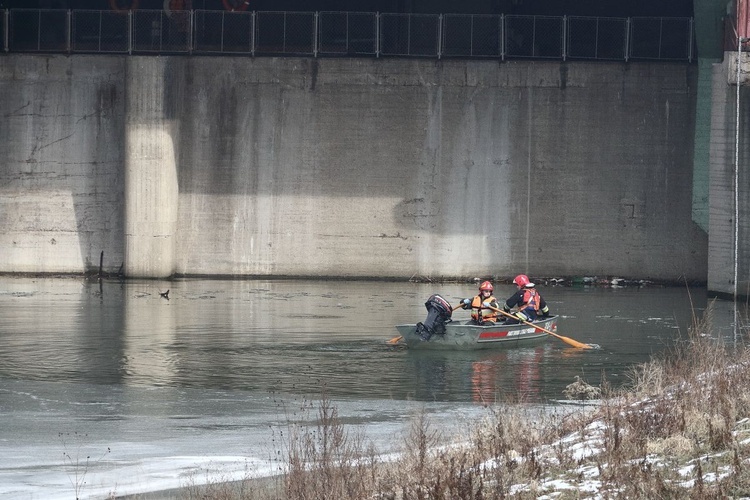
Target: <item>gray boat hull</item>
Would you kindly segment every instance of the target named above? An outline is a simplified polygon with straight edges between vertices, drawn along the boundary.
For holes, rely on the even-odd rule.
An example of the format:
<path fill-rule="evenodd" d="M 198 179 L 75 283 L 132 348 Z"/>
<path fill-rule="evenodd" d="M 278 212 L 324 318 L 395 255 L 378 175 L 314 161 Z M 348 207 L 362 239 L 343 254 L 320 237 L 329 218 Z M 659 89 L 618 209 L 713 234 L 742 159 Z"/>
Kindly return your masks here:
<path fill-rule="evenodd" d="M 456 350 L 463 349 L 468 350 L 516 347 L 544 341 L 549 335 L 542 330 L 525 324 L 506 325 L 502 323 L 490 326 L 480 326 L 472 324 L 468 321 L 451 321 L 445 324 L 445 334 L 435 334 L 425 342 L 416 332 L 416 324 L 396 325 L 397 330 L 402 337 L 401 344 L 405 344 L 411 349 L 451 349 Z M 534 322 L 533 324 L 556 333 L 558 316 L 551 316 Z"/>

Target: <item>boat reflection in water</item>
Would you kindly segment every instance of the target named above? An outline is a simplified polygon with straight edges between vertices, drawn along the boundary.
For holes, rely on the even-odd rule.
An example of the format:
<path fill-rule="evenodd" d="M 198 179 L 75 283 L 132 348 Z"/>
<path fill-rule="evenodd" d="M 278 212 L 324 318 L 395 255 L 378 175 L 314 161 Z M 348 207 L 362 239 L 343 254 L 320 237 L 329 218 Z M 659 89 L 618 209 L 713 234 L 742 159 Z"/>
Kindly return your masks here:
<path fill-rule="evenodd" d="M 543 364 L 545 357 L 557 351 L 549 342 L 530 347 L 525 347 L 484 351 L 425 351 L 415 350 L 405 353 L 413 365 L 409 371 L 416 379 L 414 398 L 422 400 L 440 400 L 458 393 L 468 395 L 472 402 L 486 404 L 509 400 L 539 402 L 543 397 Z"/>
<path fill-rule="evenodd" d="M 535 348 L 519 349 L 495 353 L 487 359 L 472 363 L 472 401 L 486 403 L 493 403 L 497 401 L 499 396 L 501 400 L 516 399 L 522 401 L 529 399 L 538 400 L 540 396 L 541 371 L 540 366 L 543 356 L 543 347 L 539 346 Z M 511 363 L 508 358 L 514 358 Z"/>

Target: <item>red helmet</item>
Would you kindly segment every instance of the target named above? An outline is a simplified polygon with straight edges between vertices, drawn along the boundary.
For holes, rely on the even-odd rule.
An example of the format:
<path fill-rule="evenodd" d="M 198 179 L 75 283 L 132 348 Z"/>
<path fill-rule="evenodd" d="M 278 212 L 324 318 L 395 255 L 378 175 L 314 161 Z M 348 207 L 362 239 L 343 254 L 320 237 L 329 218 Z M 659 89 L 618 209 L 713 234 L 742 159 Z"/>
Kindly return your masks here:
<path fill-rule="evenodd" d="M 530 283 L 528 276 L 527 276 L 523 274 L 516 276 L 513 281 L 517 286 L 522 287 L 523 287 Z"/>
<path fill-rule="evenodd" d="M 488 291 L 492 292 L 494 288 L 493 287 L 492 283 L 489 281 L 485 281 L 480 284 L 479 289 L 481 291 Z"/>

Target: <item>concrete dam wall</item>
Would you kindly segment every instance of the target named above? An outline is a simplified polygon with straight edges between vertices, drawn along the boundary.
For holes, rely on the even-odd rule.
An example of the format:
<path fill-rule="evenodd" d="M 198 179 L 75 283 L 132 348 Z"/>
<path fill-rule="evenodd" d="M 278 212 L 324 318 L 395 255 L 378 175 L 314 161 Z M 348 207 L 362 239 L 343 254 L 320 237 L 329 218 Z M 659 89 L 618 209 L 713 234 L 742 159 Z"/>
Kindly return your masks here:
<path fill-rule="evenodd" d="M 610 275 L 635 278 L 707 280 L 707 235 L 690 219 L 697 67 L 675 63 L 530 62 L 218 57 L 63 56 L 3 55 L 0 64 L 0 272 L 79 273 L 98 269 L 101 252 L 105 270 L 143 278 L 188 275 L 420 278 L 506 276 L 525 271 L 533 276 Z"/>

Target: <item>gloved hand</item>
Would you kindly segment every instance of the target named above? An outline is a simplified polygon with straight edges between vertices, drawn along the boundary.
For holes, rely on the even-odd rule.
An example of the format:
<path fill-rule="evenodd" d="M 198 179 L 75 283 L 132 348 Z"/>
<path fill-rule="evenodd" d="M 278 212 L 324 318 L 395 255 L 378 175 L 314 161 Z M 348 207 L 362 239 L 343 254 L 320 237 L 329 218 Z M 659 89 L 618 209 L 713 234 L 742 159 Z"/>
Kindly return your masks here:
<path fill-rule="evenodd" d="M 482 303 L 482 306 L 486 308 L 490 308 L 491 305 L 490 302 L 486 301 Z"/>
<path fill-rule="evenodd" d="M 462 300 L 461 303 L 462 304 L 464 309 L 468 308 L 471 303 L 470 299 L 466 298 Z"/>

